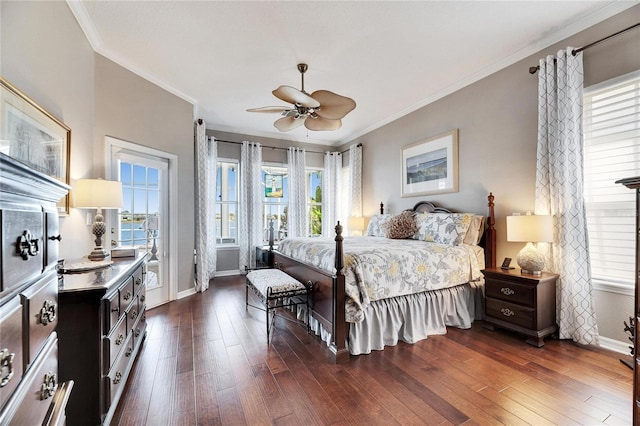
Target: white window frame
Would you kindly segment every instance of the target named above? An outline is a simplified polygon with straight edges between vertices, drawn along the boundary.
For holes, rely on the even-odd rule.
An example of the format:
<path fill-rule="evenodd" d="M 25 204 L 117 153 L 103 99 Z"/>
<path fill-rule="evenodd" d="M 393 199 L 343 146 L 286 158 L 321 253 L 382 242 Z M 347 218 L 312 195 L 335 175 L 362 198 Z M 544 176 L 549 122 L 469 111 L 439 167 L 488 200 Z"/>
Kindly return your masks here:
<path fill-rule="evenodd" d="M 229 239 L 230 237 L 223 237 L 222 232 L 219 239 L 217 233 L 218 228 L 217 219 L 216 220 L 216 244 L 218 248 L 224 248 L 239 247 L 239 219 L 240 213 L 239 204 L 240 168 L 239 170 L 240 165 L 239 160 L 230 158 L 218 158 L 216 161 L 216 176 L 221 163 L 232 164 L 235 166 L 236 179 L 235 196 L 236 201 L 224 200 L 218 200 L 217 187 L 216 187 L 214 197 L 215 195 L 215 201 L 216 213 L 218 210 L 218 204 L 220 207 L 220 211 L 224 212 L 224 206 L 235 206 L 236 218 L 236 237 L 234 241 L 224 241 L 225 238 Z M 216 179 L 216 185 L 220 185 L 221 189 L 223 185 L 223 179 Z M 222 212 L 220 225 L 222 230 L 223 218 L 223 214 Z"/>
<path fill-rule="evenodd" d="M 263 200 L 263 223 L 265 232 L 263 238 L 264 243 L 267 244 L 269 239 L 269 222 L 267 218 L 267 210 L 268 206 L 278 206 L 279 215 L 283 214 L 285 208 L 288 208 L 288 203 L 289 197 L 287 194 L 287 201 L 281 201 L 285 199 L 266 199 L 264 192 L 264 187 L 261 187 L 262 192 L 261 196 Z M 288 177 L 287 165 L 279 163 L 263 162 L 261 167 L 263 173 L 274 174 L 270 172 L 274 169 L 277 169 L 278 173 L 282 172 L 283 178 L 283 187 L 284 185 L 284 179 Z M 280 221 L 274 223 L 274 242 L 277 244 L 280 239 L 285 237 L 280 232 Z"/>
<path fill-rule="evenodd" d="M 315 188 L 311 188 L 311 174 L 319 172 L 324 173 L 323 168 L 319 167 L 306 167 L 305 170 L 306 188 L 307 186 L 308 196 L 306 202 L 306 213 L 308 221 L 307 237 L 322 237 L 322 214 L 321 216 L 320 229 L 320 233 L 312 235 L 311 231 L 312 223 L 310 215 L 311 214 L 311 210 L 314 206 L 318 206 L 322 211 L 322 202 L 314 202 L 310 201 L 315 197 Z M 322 175 L 320 181 L 321 193 L 324 198 L 324 189 L 322 186 Z"/>

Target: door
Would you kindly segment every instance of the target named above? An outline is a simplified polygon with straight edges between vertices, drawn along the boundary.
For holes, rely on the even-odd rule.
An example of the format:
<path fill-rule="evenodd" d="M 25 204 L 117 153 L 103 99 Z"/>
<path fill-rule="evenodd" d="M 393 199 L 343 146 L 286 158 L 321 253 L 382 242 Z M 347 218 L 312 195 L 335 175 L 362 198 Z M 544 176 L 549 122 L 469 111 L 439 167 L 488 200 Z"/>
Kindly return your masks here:
<path fill-rule="evenodd" d="M 147 307 L 153 307 L 170 301 L 168 249 L 168 237 L 169 233 L 168 220 L 169 179 L 167 159 L 133 151 L 129 149 L 112 149 L 112 165 L 113 179 L 118 180 L 122 183 L 123 199 L 123 208 L 118 211 L 112 229 L 112 246 L 132 246 L 147 254 L 146 267 L 146 289 Z"/>

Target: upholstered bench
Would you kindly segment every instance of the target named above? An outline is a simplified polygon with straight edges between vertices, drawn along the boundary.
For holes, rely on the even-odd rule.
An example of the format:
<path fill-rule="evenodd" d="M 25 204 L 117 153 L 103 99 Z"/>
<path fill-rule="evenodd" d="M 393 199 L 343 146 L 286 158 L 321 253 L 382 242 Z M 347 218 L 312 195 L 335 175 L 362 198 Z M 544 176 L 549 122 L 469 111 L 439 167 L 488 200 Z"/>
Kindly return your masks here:
<path fill-rule="evenodd" d="M 249 272 L 246 276 L 246 283 L 245 296 L 246 310 L 249 306 L 266 311 L 267 343 L 269 343 L 270 335 L 276 315 L 277 308 L 301 305 L 306 305 L 306 321 L 305 325 L 309 331 L 309 294 L 311 290 L 310 283 L 306 286 L 299 281 L 278 269 L 256 269 Z M 263 306 L 256 306 L 249 303 L 249 289 L 250 287 L 263 304 Z M 281 317 L 289 320 L 291 318 Z"/>

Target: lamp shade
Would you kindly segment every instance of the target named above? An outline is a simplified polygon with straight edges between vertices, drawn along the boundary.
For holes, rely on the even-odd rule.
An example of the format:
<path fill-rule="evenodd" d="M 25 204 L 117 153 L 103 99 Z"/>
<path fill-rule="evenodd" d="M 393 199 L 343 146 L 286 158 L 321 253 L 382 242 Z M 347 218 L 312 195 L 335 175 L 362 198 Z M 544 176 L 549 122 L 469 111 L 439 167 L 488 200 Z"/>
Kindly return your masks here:
<path fill-rule="evenodd" d="M 507 241 L 514 242 L 553 242 L 553 236 L 552 217 L 547 215 L 524 215 L 520 216 L 507 216 Z"/>
<path fill-rule="evenodd" d="M 353 231 L 362 231 L 364 228 L 364 217 L 355 217 L 351 216 L 353 217 L 348 217 L 348 228 Z"/>
<path fill-rule="evenodd" d="M 79 208 L 112 209 L 121 208 L 123 204 L 122 189 L 121 183 L 117 181 L 111 181 L 99 179 L 80 179 L 77 182 L 73 192 L 74 203 L 74 207 Z"/>

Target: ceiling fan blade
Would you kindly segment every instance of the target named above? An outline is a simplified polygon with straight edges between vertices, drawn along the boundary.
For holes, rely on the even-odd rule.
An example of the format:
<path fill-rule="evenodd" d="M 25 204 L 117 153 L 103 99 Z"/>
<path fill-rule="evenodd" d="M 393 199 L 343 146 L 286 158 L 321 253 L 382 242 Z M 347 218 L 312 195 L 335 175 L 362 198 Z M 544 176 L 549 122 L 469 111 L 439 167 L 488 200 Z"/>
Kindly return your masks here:
<path fill-rule="evenodd" d="M 292 116 L 288 117 L 284 117 L 279 119 L 274 122 L 274 125 L 279 131 L 284 132 L 292 130 L 303 125 L 305 120 L 301 119 L 297 119 Z"/>
<path fill-rule="evenodd" d="M 290 86 L 282 85 L 276 89 L 272 92 L 276 97 L 286 102 L 294 104 L 298 104 L 305 107 L 310 108 L 316 108 L 320 106 L 320 103 L 315 99 L 303 92 Z"/>
<path fill-rule="evenodd" d="M 271 113 L 282 113 L 291 109 L 290 107 L 274 106 L 265 106 L 267 107 L 263 107 L 247 109 L 248 112 Z"/>
<path fill-rule="evenodd" d="M 327 119 L 341 119 L 356 107 L 356 103 L 353 99 L 325 90 L 319 90 L 312 93 L 311 97 L 318 101 L 321 105 L 320 109 L 316 111 L 316 114 L 321 117 Z"/>
<path fill-rule="evenodd" d="M 309 116 L 304 122 L 305 127 L 310 130 L 317 131 L 326 131 L 335 130 L 339 129 L 342 125 L 341 119 L 328 119 L 320 117 L 316 117 L 316 118 Z"/>

